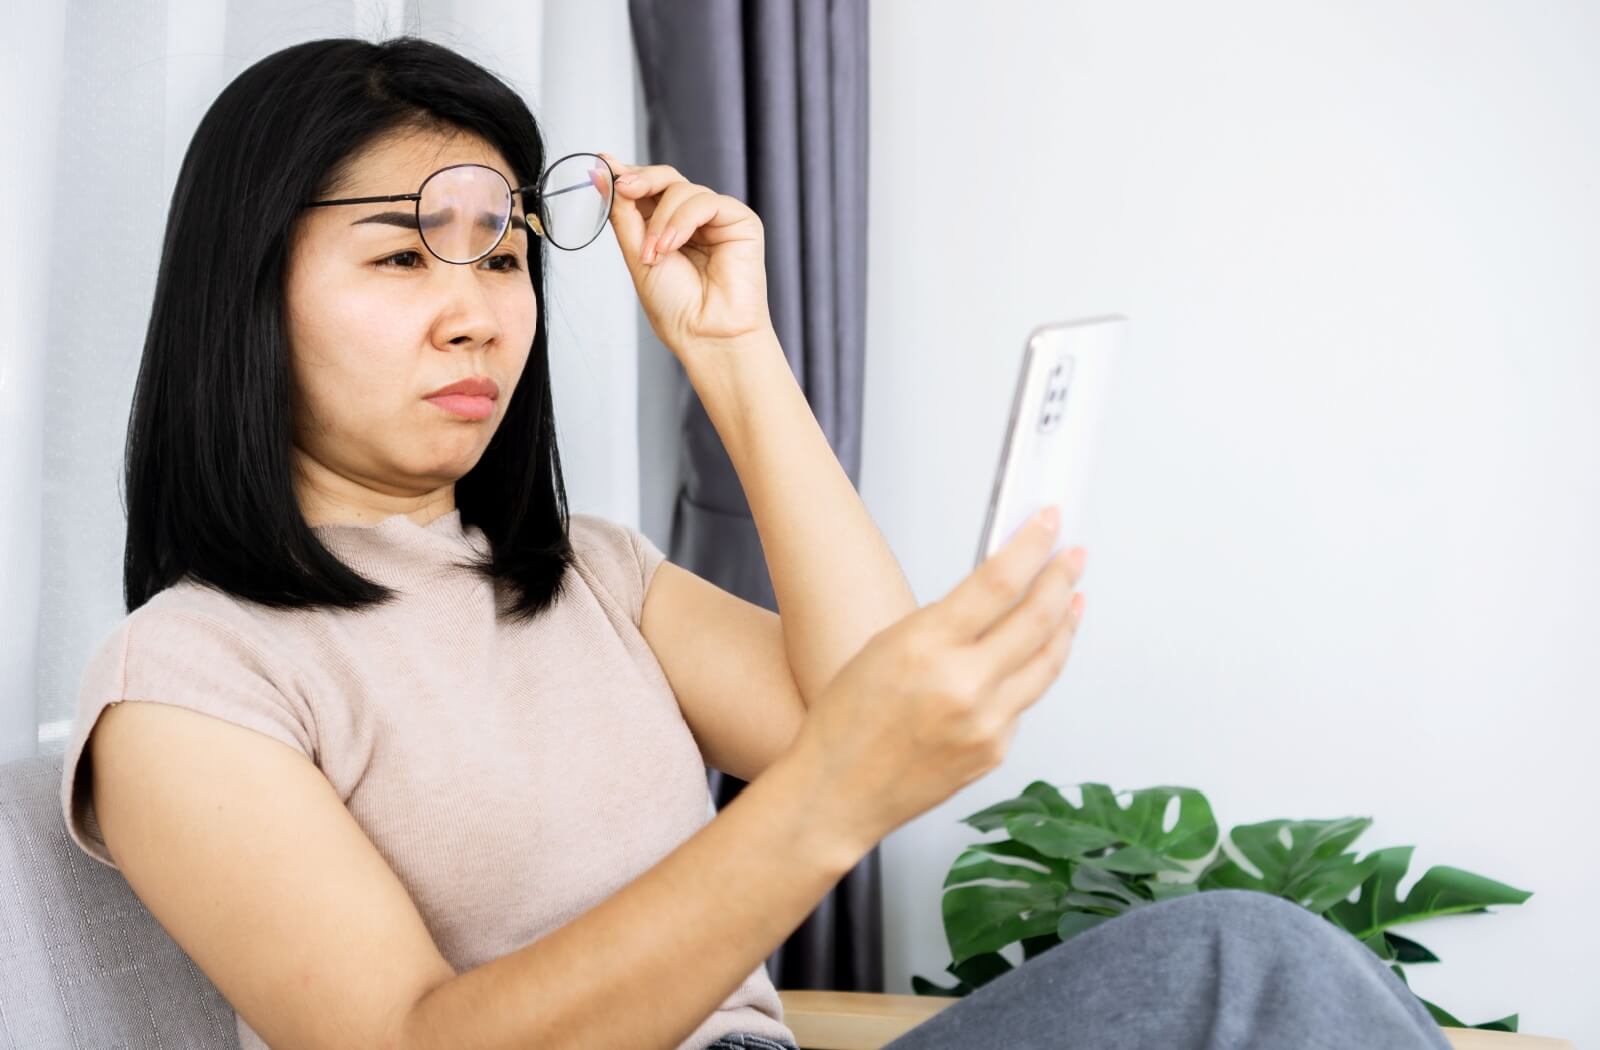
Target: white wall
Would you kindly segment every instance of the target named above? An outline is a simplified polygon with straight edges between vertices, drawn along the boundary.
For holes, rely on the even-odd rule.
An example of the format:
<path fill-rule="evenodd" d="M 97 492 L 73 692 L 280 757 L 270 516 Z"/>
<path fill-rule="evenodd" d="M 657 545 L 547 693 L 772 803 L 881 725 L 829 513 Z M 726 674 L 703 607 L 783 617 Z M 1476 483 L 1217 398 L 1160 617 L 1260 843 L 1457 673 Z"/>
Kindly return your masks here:
<path fill-rule="evenodd" d="M 890 991 L 909 992 L 909 973 L 945 977 L 939 884 L 962 845 L 981 838 L 958 819 L 1039 779 L 1130 788 L 1173 782 L 1206 790 L 1224 823 L 1366 814 L 1377 821 L 1358 846 L 1417 845 L 1413 879 L 1430 863 L 1456 865 L 1536 892 L 1525 906 L 1413 927 L 1445 963 L 1412 969 L 1416 989 L 1474 1022 L 1521 1010 L 1525 1030 L 1600 1044 L 1600 1017 L 1592 993 L 1600 915 L 1591 799 L 1600 679 L 1595 593 L 1600 592 L 1600 312 L 1594 291 L 1600 278 L 1600 6 L 1571 3 L 1152 4 L 877 0 L 872 9 L 872 171 L 864 496 L 924 602 L 939 598 L 970 568 L 1023 337 L 1037 322 L 1119 310 L 1132 317 L 1131 344 L 1102 441 L 1088 528 L 1087 619 L 1064 677 L 1028 714 L 1005 765 L 885 843 Z"/>

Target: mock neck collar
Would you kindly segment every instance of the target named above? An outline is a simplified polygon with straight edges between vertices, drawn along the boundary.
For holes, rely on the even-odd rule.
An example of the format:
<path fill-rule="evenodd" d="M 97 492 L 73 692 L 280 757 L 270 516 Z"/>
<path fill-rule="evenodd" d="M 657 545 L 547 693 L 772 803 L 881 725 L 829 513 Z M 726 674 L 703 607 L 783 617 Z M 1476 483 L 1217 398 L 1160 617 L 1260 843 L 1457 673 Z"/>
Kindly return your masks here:
<path fill-rule="evenodd" d="M 462 526 L 460 508 L 455 508 L 423 525 L 401 512 L 371 524 L 327 523 L 310 527 L 324 546 L 357 572 L 387 584 L 428 575 L 434 572 L 451 568 L 452 564 L 489 551 L 483 531 L 476 526 Z"/>

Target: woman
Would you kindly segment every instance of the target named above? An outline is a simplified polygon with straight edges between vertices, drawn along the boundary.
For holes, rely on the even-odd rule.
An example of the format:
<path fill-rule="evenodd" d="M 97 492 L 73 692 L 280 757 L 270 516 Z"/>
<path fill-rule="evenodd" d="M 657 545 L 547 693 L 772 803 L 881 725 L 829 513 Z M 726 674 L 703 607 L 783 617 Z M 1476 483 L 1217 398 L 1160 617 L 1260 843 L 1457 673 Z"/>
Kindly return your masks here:
<path fill-rule="evenodd" d="M 61 797 L 74 842 L 115 868 L 235 1008 L 242 1047 L 793 1047 L 763 961 L 879 839 L 997 765 L 1021 714 L 1059 674 L 1082 613 L 1080 548 L 1047 561 L 1052 526 L 1033 523 L 945 598 L 920 609 L 805 406 L 767 315 L 761 223 L 748 207 L 664 169 L 590 158 L 576 183 L 548 182 L 539 129 L 520 98 L 485 70 L 433 43 L 320 40 L 281 50 L 243 72 L 201 121 L 176 186 L 129 429 L 124 618 L 86 667 Z M 1307 1032 L 1333 1032 L 1367 1046 L 1444 1046 L 1415 999 L 1355 943 L 1291 905 L 1258 895 L 1213 893 L 1145 908 L 1041 956 L 908 1034 L 896 1046 L 1309 1046 Z M 741 471 L 785 612 L 783 620 L 675 566 L 639 531 L 566 509 L 551 406 L 540 239 L 581 247 L 584 200 L 613 231 L 653 329 L 681 361 Z M 709 820 L 706 762 L 752 783 Z"/>

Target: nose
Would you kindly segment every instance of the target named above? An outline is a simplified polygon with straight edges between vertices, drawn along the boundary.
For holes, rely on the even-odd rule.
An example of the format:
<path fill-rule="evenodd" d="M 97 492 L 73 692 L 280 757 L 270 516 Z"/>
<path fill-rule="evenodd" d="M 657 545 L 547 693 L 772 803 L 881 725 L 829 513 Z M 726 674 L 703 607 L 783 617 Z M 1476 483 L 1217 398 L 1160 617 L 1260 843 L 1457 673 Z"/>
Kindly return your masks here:
<path fill-rule="evenodd" d="M 439 263 L 433 268 L 441 299 L 436 335 L 438 342 L 458 345 L 483 345 L 500 336 L 500 323 L 492 300 L 484 283 L 491 275 L 479 273 L 478 263 L 464 264 Z"/>

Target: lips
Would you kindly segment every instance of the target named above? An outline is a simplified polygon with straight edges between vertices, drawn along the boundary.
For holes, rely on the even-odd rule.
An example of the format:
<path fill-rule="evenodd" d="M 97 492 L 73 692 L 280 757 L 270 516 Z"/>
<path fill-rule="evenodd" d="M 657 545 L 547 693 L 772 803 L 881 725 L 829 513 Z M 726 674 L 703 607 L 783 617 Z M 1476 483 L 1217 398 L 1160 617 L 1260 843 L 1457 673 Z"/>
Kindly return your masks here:
<path fill-rule="evenodd" d="M 491 379 L 481 375 L 460 380 L 438 389 L 424 396 L 429 399 L 455 395 L 474 397 L 485 397 L 493 400 L 499 397 L 499 386 Z"/>

